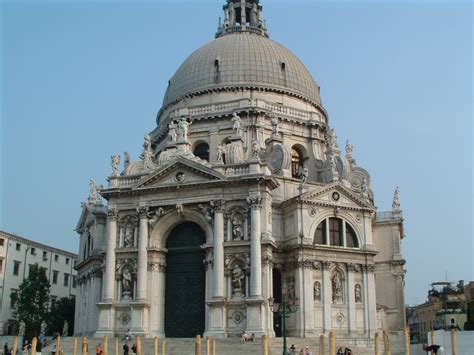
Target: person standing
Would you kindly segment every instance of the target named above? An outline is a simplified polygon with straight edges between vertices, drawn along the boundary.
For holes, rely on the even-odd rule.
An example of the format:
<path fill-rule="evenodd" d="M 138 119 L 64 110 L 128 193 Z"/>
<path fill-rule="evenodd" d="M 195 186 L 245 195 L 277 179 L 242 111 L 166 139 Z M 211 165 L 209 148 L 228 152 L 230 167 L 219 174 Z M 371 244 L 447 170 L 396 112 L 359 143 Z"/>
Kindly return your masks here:
<path fill-rule="evenodd" d="M 99 343 L 96 347 L 96 355 L 102 355 L 103 353 L 101 345 L 101 343 Z"/>
<path fill-rule="evenodd" d="M 128 341 L 126 341 L 123 347 L 123 355 L 129 355 L 130 347 L 129 349 Z"/>

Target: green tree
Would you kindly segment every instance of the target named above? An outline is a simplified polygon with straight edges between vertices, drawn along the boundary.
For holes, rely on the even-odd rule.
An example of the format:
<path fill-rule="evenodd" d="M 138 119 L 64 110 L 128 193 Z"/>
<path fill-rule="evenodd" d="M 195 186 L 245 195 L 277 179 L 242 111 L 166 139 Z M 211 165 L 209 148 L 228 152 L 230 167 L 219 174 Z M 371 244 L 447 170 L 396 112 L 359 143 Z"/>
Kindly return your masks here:
<path fill-rule="evenodd" d="M 68 323 L 68 335 L 72 335 L 74 331 L 75 300 L 74 298 L 70 298 L 64 297 L 52 303 L 49 318 L 47 323 L 48 325 L 48 329 L 47 333 L 51 335 L 57 332 L 62 335 L 63 331 L 64 323 L 66 320 Z"/>
<path fill-rule="evenodd" d="M 50 284 L 46 276 L 45 269 L 38 266 L 38 263 L 30 266 L 28 277 L 20 284 L 16 299 L 16 306 L 13 312 L 13 316 L 19 322 L 24 321 L 27 334 L 39 333 L 40 327 L 42 320 L 47 320 L 49 313 L 50 289 Z"/>

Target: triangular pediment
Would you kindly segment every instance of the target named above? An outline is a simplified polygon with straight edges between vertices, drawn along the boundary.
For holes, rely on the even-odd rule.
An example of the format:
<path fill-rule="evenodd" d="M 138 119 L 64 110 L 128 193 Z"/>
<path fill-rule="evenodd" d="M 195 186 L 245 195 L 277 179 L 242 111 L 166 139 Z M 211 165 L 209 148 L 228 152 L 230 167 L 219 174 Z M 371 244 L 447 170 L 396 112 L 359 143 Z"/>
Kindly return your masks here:
<path fill-rule="evenodd" d="M 365 198 L 359 194 L 352 191 L 341 183 L 339 182 L 335 182 L 307 192 L 301 196 L 301 200 L 304 202 L 315 204 L 330 206 L 341 206 L 349 208 L 358 208 L 374 210 L 374 206 Z"/>
<path fill-rule="evenodd" d="M 181 157 L 169 161 L 166 165 L 158 169 L 148 177 L 137 185 L 134 189 L 141 189 L 165 187 L 205 183 L 222 180 L 225 180 L 225 176 L 211 168 L 197 162 Z"/>

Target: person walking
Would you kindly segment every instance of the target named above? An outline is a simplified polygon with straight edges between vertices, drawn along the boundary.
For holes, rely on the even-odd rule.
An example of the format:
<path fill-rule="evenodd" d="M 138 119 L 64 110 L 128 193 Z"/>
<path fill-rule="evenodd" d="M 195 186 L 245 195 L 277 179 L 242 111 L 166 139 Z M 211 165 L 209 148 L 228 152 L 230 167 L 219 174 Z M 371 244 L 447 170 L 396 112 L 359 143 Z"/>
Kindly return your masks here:
<path fill-rule="evenodd" d="M 101 345 L 101 343 L 99 343 L 96 347 L 96 355 L 103 355 L 103 351 Z"/>
<path fill-rule="evenodd" d="M 130 347 L 129 349 L 128 341 L 126 341 L 123 347 L 123 355 L 129 355 Z"/>
<path fill-rule="evenodd" d="M 137 347 L 135 342 L 134 345 L 133 343 L 131 350 L 132 348 L 132 353 L 135 355 L 137 352 Z"/>

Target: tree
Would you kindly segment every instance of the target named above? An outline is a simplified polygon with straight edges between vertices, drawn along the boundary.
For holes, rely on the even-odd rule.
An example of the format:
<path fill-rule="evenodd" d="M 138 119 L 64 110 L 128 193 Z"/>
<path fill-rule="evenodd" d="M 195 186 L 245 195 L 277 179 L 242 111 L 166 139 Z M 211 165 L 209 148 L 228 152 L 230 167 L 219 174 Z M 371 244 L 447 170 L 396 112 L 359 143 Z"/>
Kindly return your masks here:
<path fill-rule="evenodd" d="M 20 284 L 16 299 L 16 307 L 13 311 L 13 317 L 20 322 L 24 321 L 27 334 L 39 333 L 41 322 L 48 319 L 50 295 L 50 284 L 46 276 L 45 269 L 38 266 L 38 263 L 30 266 L 28 277 Z"/>
<path fill-rule="evenodd" d="M 58 333 L 62 335 L 63 331 L 64 323 L 66 320 L 68 323 L 68 335 L 73 334 L 74 330 L 75 303 L 75 298 L 70 298 L 64 297 L 52 303 L 49 318 L 47 323 L 48 325 L 48 334 Z"/>

